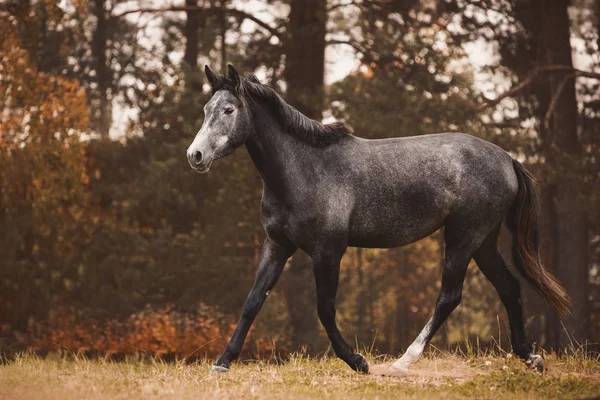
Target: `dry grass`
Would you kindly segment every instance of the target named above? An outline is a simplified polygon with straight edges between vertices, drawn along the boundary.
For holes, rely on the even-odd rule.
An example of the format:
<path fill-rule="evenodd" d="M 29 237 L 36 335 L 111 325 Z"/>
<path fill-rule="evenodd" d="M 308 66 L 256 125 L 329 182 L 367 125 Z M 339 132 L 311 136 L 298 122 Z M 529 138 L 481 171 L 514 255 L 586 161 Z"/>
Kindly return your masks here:
<path fill-rule="evenodd" d="M 210 362 L 187 364 L 182 362 L 170 363 L 148 359 L 129 359 L 123 362 L 100 360 L 90 360 L 81 357 L 52 355 L 45 358 L 23 355 L 4 361 L 0 369 L 0 399 L 110 399 L 261 398 L 314 398 L 341 399 L 376 398 L 380 399 L 431 398 L 500 398 L 504 399 L 593 398 L 600 396 L 600 360 L 582 353 L 564 357 L 546 356 L 547 373 L 543 376 L 529 370 L 515 358 L 498 355 L 461 355 L 436 352 L 421 360 L 409 376 L 401 378 L 381 377 L 354 373 L 339 360 L 328 357 L 312 359 L 297 355 L 278 365 L 255 362 L 236 363 L 228 374 L 213 375 L 209 373 Z M 372 364 L 390 360 L 369 358 Z"/>

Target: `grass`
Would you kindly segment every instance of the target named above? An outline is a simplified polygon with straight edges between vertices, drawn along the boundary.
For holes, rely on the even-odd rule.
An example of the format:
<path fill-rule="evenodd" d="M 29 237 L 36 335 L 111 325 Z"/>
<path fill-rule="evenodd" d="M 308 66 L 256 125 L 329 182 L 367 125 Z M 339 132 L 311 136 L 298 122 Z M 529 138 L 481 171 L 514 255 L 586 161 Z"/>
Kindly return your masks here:
<path fill-rule="evenodd" d="M 310 358 L 297 354 L 278 365 L 261 362 L 240 362 L 233 365 L 230 373 L 214 375 L 209 373 L 209 361 L 191 363 L 177 362 L 171 363 L 145 358 L 131 358 L 121 362 L 100 359 L 92 360 L 83 357 L 70 355 L 41 357 L 24 354 L 3 361 L 0 367 L 0 399 L 109 399 L 264 398 L 275 399 L 300 398 L 354 399 L 365 398 L 391 399 L 464 398 L 539 399 L 567 399 L 600 398 L 600 359 L 581 352 L 565 356 L 548 355 L 545 359 L 546 373 L 542 375 L 529 370 L 515 357 L 487 354 L 463 354 L 434 351 L 417 363 L 409 376 L 397 378 L 362 375 L 353 372 L 341 361 L 330 357 Z M 368 357 L 371 364 L 392 361 Z"/>

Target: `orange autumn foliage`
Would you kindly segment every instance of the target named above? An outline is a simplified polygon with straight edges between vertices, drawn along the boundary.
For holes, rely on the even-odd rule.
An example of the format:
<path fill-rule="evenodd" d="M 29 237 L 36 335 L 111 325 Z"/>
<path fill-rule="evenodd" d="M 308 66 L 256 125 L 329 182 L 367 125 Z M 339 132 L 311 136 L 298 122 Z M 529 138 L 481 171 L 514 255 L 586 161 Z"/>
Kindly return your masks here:
<path fill-rule="evenodd" d="M 0 19 L 0 69 L 2 78 L 0 82 L 0 101 L 3 111 L 0 121 L 0 148 L 9 152 L 32 143 L 47 143 L 54 140 L 61 142 L 65 148 L 79 141 L 79 134 L 88 130 L 89 122 L 89 113 L 85 92 L 77 80 L 71 80 L 61 76 L 39 71 L 36 65 L 31 60 L 28 51 L 23 48 L 18 31 L 18 23 L 14 17 L 2 15 Z"/>
<path fill-rule="evenodd" d="M 85 167 L 85 149 L 80 138 L 89 132 L 89 113 L 86 94 L 78 81 L 40 70 L 23 44 L 23 39 L 19 33 L 23 28 L 15 17 L 6 13 L 0 13 L 0 107 L 2 111 L 0 118 L 0 183 L 7 182 L 4 203 L 13 210 L 31 208 L 35 215 L 47 215 L 49 210 L 60 210 L 70 207 L 81 194 L 89 180 Z M 51 11 L 53 2 L 48 2 Z"/>
<path fill-rule="evenodd" d="M 74 313 L 63 310 L 52 313 L 50 320 L 39 326 L 30 328 L 28 337 L 23 339 L 32 351 L 47 352 L 65 351 L 81 354 L 97 355 L 109 357 L 120 357 L 137 354 L 142 354 L 153 357 L 161 357 L 165 356 L 180 359 L 189 359 L 214 358 L 220 354 L 235 325 L 232 321 L 224 322 L 209 317 L 178 312 L 170 305 L 157 310 L 149 307 L 123 321 L 112 319 L 101 323 L 78 318 Z M 249 343 L 254 356 L 271 355 L 273 350 L 272 344 L 263 339 L 254 340 L 250 338 Z M 208 310 L 205 314 L 218 313 Z"/>

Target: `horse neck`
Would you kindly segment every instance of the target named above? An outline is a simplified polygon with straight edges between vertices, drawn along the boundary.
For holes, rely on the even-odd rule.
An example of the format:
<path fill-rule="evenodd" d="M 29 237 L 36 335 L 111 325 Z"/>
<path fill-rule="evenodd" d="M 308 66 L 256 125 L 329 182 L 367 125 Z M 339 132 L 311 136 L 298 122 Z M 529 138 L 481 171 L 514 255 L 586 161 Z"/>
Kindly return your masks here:
<path fill-rule="evenodd" d="M 290 134 L 286 133 L 274 117 L 261 108 L 259 111 L 255 111 L 253 132 L 246 141 L 246 147 L 266 187 L 271 193 L 285 197 L 293 188 L 286 187 L 292 182 L 300 178 L 298 173 L 313 159 L 312 154 L 317 150 Z"/>

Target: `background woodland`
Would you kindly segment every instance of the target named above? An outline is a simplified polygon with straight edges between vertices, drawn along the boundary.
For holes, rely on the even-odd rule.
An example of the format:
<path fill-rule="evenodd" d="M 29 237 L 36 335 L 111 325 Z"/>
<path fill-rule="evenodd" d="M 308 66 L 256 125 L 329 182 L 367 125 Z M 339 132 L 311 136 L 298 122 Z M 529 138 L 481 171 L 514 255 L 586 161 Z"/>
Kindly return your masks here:
<path fill-rule="evenodd" d="M 189 168 L 184 152 L 203 122 L 202 107 L 211 95 L 201 68 L 206 64 L 219 71 L 231 62 L 241 73 L 255 72 L 264 82 L 278 89 L 288 102 L 313 119 L 346 121 L 359 137 L 380 138 L 459 130 L 492 141 L 526 164 L 539 180 L 542 200 L 542 254 L 545 265 L 559 277 L 574 300 L 572 315 L 563 321 L 524 283 L 528 335 L 548 351 L 581 344 L 597 350 L 600 336 L 600 34 L 600 0 L 92 0 L 0 0 L 0 353 L 30 348 L 41 352 L 62 350 L 117 356 L 140 352 L 171 357 L 212 357 L 222 350 L 253 281 L 263 234 L 258 213 L 262 184 L 244 148 L 215 163 L 209 175 L 198 175 Z M 350 249 L 344 258 L 338 300 L 338 323 L 349 341 L 392 355 L 405 349 L 431 316 L 440 284 L 443 244 L 439 233 L 400 250 Z M 328 341 L 318 321 L 310 259 L 299 251 L 292 259 L 257 320 L 245 350 L 249 357 L 267 357 L 298 350 L 319 354 L 328 350 Z M 439 349 L 466 345 L 464 341 L 510 349 L 507 317 L 495 291 L 473 264 L 469 269 L 462 303 L 432 342 Z M 510 236 L 502 234 L 502 253 L 510 260 Z M 338 80 L 325 79 L 340 69 L 351 71 Z M 475 66 L 477 56 L 487 62 Z"/>

